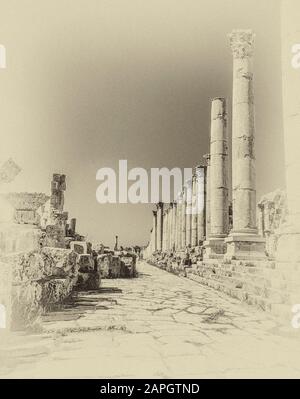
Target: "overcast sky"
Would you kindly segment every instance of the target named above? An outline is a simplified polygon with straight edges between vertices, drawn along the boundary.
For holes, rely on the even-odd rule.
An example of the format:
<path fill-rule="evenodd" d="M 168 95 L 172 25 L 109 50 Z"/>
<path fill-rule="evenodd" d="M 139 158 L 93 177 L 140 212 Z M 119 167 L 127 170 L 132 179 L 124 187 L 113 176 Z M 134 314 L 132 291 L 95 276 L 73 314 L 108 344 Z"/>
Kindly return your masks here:
<path fill-rule="evenodd" d="M 210 98 L 223 95 L 231 102 L 232 80 L 232 58 L 226 35 L 234 28 L 252 28 L 256 34 L 255 72 L 257 182 L 258 196 L 284 186 L 281 96 L 279 0 L 91 0 L 0 0 L 0 41 L 7 49 L 7 70 L 0 70 L 0 106 L 1 136 L 0 157 L 3 161 L 10 156 L 23 168 L 22 173 L 5 189 L 13 191 L 36 191 L 49 192 L 52 172 L 65 173 L 67 177 L 66 210 L 78 220 L 78 230 L 92 239 L 112 244 L 115 233 L 119 235 L 121 244 L 145 244 L 148 239 L 152 218 L 151 205 L 101 205 L 96 202 L 96 171 L 103 167 L 117 168 L 119 159 L 127 159 L 130 167 L 194 167 L 209 150 L 208 142 L 210 113 Z"/>

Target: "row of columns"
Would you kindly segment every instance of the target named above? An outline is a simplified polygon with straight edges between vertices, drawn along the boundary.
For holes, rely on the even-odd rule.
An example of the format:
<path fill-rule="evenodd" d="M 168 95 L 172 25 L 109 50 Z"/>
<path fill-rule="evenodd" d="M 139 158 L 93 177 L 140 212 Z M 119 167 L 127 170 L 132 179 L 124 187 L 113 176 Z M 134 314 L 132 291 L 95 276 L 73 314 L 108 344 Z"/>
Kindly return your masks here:
<path fill-rule="evenodd" d="M 171 251 L 203 245 L 205 258 L 211 258 L 226 257 L 232 259 L 263 258 L 265 254 L 265 241 L 259 234 L 256 225 L 256 191 L 254 142 L 255 134 L 254 111 L 253 76 L 253 60 L 254 34 L 248 30 L 236 30 L 229 35 L 233 58 L 233 92 L 232 115 L 232 191 L 233 213 L 233 227 L 229 234 L 229 185 L 228 168 L 229 170 L 226 102 L 224 98 L 219 97 L 212 100 L 211 113 L 210 154 L 205 156 L 206 160 L 206 167 L 198 166 L 191 180 L 186 183 L 177 201 L 166 206 L 162 204 L 157 205 L 161 220 L 160 241 L 156 243 L 155 250 Z"/>
<path fill-rule="evenodd" d="M 207 171 L 208 166 L 197 166 L 194 174 L 191 180 L 187 182 L 178 196 L 177 200 L 169 204 L 165 204 L 161 202 L 156 205 L 156 209 L 153 213 L 153 219 L 150 243 L 152 252 L 157 251 L 174 251 L 201 245 L 207 236 L 206 235 L 207 226 L 205 210 L 206 199 Z M 209 161 L 209 156 L 205 158 Z"/>

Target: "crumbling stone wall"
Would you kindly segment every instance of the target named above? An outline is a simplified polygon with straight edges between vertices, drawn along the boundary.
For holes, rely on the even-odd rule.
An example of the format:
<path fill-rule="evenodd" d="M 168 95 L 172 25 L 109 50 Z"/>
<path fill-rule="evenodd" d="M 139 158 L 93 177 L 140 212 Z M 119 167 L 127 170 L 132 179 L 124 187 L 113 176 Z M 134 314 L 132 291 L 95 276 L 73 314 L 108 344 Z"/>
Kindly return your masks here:
<path fill-rule="evenodd" d="M 34 251 L 3 255 L 1 257 L 1 265 L 4 264 L 7 270 L 11 270 L 12 275 L 11 282 L 11 327 L 15 329 L 27 327 L 37 320 L 42 313 L 50 309 L 55 305 L 61 303 L 72 291 L 78 279 L 78 269 L 77 254 L 70 250 L 55 248 L 44 248 L 40 251 Z M 1 275 L 3 274 L 3 270 L 1 270 Z"/>

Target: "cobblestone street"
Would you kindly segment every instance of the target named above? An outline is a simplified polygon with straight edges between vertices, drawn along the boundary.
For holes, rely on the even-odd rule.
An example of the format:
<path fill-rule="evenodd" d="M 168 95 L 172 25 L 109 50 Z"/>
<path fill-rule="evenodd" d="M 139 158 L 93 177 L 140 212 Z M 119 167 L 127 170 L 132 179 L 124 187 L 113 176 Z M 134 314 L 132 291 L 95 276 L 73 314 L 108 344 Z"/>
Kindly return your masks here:
<path fill-rule="evenodd" d="M 96 378 L 123 378 L 132 377 L 159 378 L 192 377 L 196 378 L 263 377 L 300 377 L 300 330 L 294 330 L 289 326 L 281 327 L 268 315 L 211 289 L 204 287 L 185 278 L 180 278 L 141 262 L 138 264 L 139 278 L 133 279 L 103 280 L 101 292 L 87 292 L 80 294 L 62 310 L 48 314 L 42 322 L 43 331 L 32 334 L 17 333 L 0 344 L 0 377 L 73 378 L 91 377 Z"/>

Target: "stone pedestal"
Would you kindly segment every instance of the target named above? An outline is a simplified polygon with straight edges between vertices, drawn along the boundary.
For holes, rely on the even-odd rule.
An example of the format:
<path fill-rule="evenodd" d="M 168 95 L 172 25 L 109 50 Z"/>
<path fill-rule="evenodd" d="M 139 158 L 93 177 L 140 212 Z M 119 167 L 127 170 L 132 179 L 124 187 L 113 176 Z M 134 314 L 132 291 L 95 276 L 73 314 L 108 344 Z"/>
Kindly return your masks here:
<path fill-rule="evenodd" d="M 227 245 L 226 255 L 224 255 L 225 259 L 232 260 L 232 259 L 243 260 L 262 260 L 266 258 L 265 249 L 265 239 L 257 234 L 247 234 L 237 233 L 231 232 L 229 237 L 224 240 Z"/>
<path fill-rule="evenodd" d="M 231 33 L 229 37 L 233 56 L 233 94 L 232 117 L 232 175 L 233 197 L 233 228 L 229 236 L 226 240 L 227 244 L 227 249 L 226 258 L 245 259 L 262 259 L 265 255 L 264 239 L 258 235 L 258 231 L 256 225 L 256 185 L 255 164 L 254 143 L 255 135 L 254 112 L 253 75 L 253 62 L 254 34 L 248 30 L 236 30 Z"/>
<path fill-rule="evenodd" d="M 204 260 L 211 259 L 223 259 L 227 249 L 227 245 L 225 242 L 224 238 L 220 238 L 210 237 L 209 239 L 204 242 L 203 247 L 204 251 L 204 255 L 203 256 Z"/>

